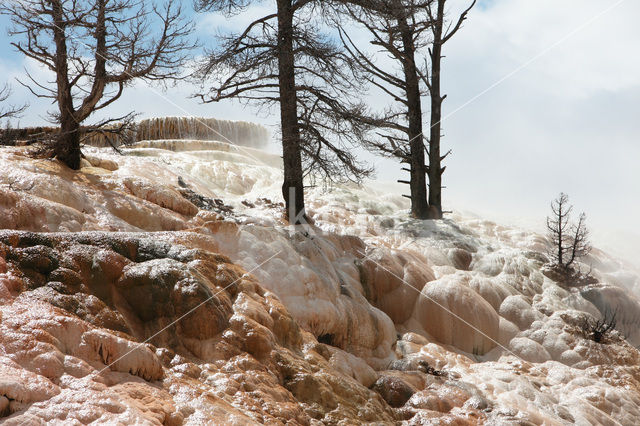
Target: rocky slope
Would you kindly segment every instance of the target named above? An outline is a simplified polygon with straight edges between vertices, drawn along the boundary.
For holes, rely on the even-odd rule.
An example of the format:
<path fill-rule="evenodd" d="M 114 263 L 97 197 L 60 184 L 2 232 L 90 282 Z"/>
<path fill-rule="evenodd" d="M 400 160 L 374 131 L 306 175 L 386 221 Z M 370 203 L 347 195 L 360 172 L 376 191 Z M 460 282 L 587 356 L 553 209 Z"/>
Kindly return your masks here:
<path fill-rule="evenodd" d="M 0 412 L 6 424 L 78 423 L 169 424 L 432 424 L 633 424 L 640 416 L 639 313 L 637 272 L 596 250 L 586 261 L 596 279 L 590 285 L 564 285 L 544 274 L 546 239 L 535 234 L 456 214 L 441 223 L 407 220 L 405 200 L 380 185 L 309 190 L 311 229 L 292 229 L 284 223 L 279 199 L 280 159 L 260 151 L 216 142 L 154 141 L 140 143 L 120 157 L 105 149 L 89 149 L 82 170 L 73 173 L 54 161 L 31 160 L 20 148 L 0 149 L 0 308 Z M 619 330 L 600 343 L 591 340 L 583 325 L 586 317 L 598 318 L 616 311 Z"/>

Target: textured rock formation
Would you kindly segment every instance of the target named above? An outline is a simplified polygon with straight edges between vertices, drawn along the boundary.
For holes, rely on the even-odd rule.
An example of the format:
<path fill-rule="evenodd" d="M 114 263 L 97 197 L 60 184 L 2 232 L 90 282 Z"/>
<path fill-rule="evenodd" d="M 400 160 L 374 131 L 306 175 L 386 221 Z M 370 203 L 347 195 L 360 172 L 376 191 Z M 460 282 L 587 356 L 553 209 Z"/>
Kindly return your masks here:
<path fill-rule="evenodd" d="M 0 359 L 0 394 L 8 421 L 148 422 L 170 424 L 235 421 L 246 422 L 289 422 L 308 424 L 312 419 L 353 422 L 360 418 L 392 421 L 394 414 L 378 395 L 360 384 L 375 381 L 375 373 L 360 360 L 335 348 L 325 349 L 309 334 L 300 329 L 283 305 L 225 257 L 175 244 L 174 237 L 166 234 L 150 238 L 142 234 L 42 234 L 2 232 L 0 236 L 5 271 L 0 277 L 0 286 L 6 302 L 1 306 L 0 339 L 4 351 Z M 82 405 L 82 410 L 73 410 L 74 404 Z M 188 240 L 187 234 L 175 236 Z"/>
<path fill-rule="evenodd" d="M 20 148 L 0 149 L 0 229 L 0 266 L 0 414 L 6 424 L 38 423 L 243 424 L 353 424 L 357 423 L 460 424 L 633 424 L 640 415 L 640 354 L 622 336 L 632 336 L 640 277 L 596 249 L 589 260 L 597 282 L 588 287 L 567 287 L 542 274 L 547 240 L 537 234 L 455 214 L 445 221 L 416 221 L 406 217 L 406 203 L 395 188 L 339 186 L 326 193 L 320 188 L 309 188 L 309 213 L 316 225 L 299 230 L 287 226 L 280 203 L 281 160 L 278 156 L 221 142 L 160 140 L 140 143 L 119 157 L 105 150 L 87 148 L 82 170 L 70 171 L 55 161 L 37 161 L 26 157 Z M 583 327 L 585 317 L 599 318 L 617 306 L 621 326 L 604 344 L 593 341 Z"/>
<path fill-rule="evenodd" d="M 434 274 L 425 258 L 410 252 L 392 253 L 386 250 L 379 249 L 369 254 L 360 265 L 360 274 L 363 287 L 368 300 L 375 306 L 379 308 L 391 318 L 395 324 L 402 324 L 409 320 L 415 304 L 419 297 L 421 289 L 429 282 L 435 280 Z"/>
<path fill-rule="evenodd" d="M 135 129 L 136 140 L 141 141 L 150 140 L 183 139 L 208 140 L 218 140 L 243 145 L 259 147 L 266 145 L 269 138 L 268 130 L 264 127 L 253 123 L 228 121 L 209 118 L 168 117 L 164 118 L 143 120 L 136 124 Z"/>
<path fill-rule="evenodd" d="M 432 336 L 439 342 L 457 347 L 465 352 L 482 355 L 494 348 L 499 337 L 499 317 L 491 305 L 470 288 L 460 284 L 460 280 L 465 280 L 464 276 L 454 275 L 430 283 L 425 286 L 415 308 L 414 317 L 424 330 Z"/>

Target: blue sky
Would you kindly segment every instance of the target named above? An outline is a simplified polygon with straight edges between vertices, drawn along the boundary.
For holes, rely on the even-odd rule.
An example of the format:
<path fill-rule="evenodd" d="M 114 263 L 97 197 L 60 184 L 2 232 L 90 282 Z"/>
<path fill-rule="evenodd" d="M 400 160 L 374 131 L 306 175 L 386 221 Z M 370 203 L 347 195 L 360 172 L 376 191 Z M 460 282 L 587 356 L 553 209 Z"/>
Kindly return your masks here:
<path fill-rule="evenodd" d="M 6 33 L 6 29 L 10 26 L 10 21 L 8 17 L 0 14 L 0 28 L 2 28 L 2 41 L 0 44 L 0 56 L 4 64 L 14 66 L 19 65 L 22 61 L 22 57 L 15 52 L 12 46 L 10 46 L 8 37 Z"/>
<path fill-rule="evenodd" d="M 543 223 L 549 201 L 561 191 L 569 193 L 577 210 L 585 210 L 598 240 L 605 245 L 614 246 L 628 258 L 640 258 L 639 228 L 637 219 L 640 215 L 640 142 L 640 54 L 640 27 L 636 22 L 640 7 L 638 1 L 598 0 L 484 0 L 470 15 L 463 29 L 446 47 L 443 74 L 444 92 L 449 94 L 444 106 L 444 149 L 453 148 L 446 175 L 445 207 L 469 210 L 499 220 L 519 221 L 539 226 Z M 134 109 L 142 113 L 142 117 L 172 115 L 193 115 L 261 122 L 276 131 L 277 115 L 257 113 L 232 102 L 202 105 L 187 97 L 195 91 L 192 86 L 180 85 L 163 93 L 144 84 L 136 84 L 106 113 L 114 115 Z M 27 63 L 13 51 L 7 38 L 0 39 L 0 84 L 20 75 Z M 22 124 L 38 124 L 50 106 L 34 99 L 14 83 L 14 102 L 29 101 L 32 107 L 22 120 Z M 210 15 L 196 15 L 200 40 L 209 41 L 217 26 L 229 24 L 226 19 Z M 403 177 L 397 164 L 362 153 L 363 157 L 377 162 L 379 179 L 394 180 Z M 0 16 L 0 31 L 5 32 L 8 19 Z M 450 0 L 454 8 L 462 6 L 463 0 Z M 385 99 L 371 99 L 384 106 Z M 259 11 L 247 11 L 246 18 Z"/>

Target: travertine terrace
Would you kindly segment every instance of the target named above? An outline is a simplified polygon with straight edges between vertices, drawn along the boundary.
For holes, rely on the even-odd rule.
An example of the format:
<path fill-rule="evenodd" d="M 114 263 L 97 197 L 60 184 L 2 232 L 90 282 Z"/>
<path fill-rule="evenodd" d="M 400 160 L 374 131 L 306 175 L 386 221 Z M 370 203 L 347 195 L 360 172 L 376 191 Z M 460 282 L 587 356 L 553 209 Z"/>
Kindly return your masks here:
<path fill-rule="evenodd" d="M 584 263 L 592 266 L 595 283 L 574 288 L 556 282 L 544 273 L 546 239 L 541 235 L 454 213 L 442 222 L 407 220 L 405 199 L 380 184 L 336 187 L 330 194 L 311 188 L 308 197 L 312 229 L 292 229 L 285 225 L 280 197 L 280 159 L 256 149 L 214 141 L 157 140 L 141 142 L 118 155 L 107 149 L 87 148 L 82 170 L 74 172 L 54 161 L 30 159 L 22 148 L 0 148 L 0 327 L 0 415 L 6 424 L 242 424 L 636 424 L 640 416 L 639 313 L 637 272 L 596 249 Z M 596 343 L 583 332 L 583 320 L 618 308 L 619 330 L 606 342 Z"/>

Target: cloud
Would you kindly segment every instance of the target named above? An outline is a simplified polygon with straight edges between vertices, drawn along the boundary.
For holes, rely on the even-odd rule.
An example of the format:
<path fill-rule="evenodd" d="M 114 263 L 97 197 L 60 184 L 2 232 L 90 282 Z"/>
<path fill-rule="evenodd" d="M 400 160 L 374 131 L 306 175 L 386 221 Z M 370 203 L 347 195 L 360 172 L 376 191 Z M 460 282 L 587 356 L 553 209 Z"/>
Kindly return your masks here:
<path fill-rule="evenodd" d="M 549 201 L 560 191 L 569 192 L 577 209 L 587 211 L 592 226 L 610 229 L 634 228 L 640 209 L 637 185 L 640 180 L 640 172 L 635 164 L 640 152 L 637 141 L 640 130 L 637 108 L 640 103 L 640 59 L 634 54 L 640 41 L 640 29 L 634 22 L 640 11 L 640 3 L 626 1 L 598 19 L 495 88 L 444 121 L 445 144 L 455 150 L 445 177 L 446 185 L 445 202 L 454 199 L 467 208 L 501 218 L 505 216 L 539 218 L 541 224 Z M 463 29 L 446 48 L 443 74 L 445 90 L 449 95 L 445 107 L 446 115 L 597 15 L 615 2 L 581 1 L 568 0 L 562 1 L 495 0 L 490 6 L 473 11 Z"/>
<path fill-rule="evenodd" d="M 198 32 L 203 35 L 215 36 L 220 33 L 233 32 L 240 32 L 246 28 L 251 23 L 260 18 L 268 15 L 274 13 L 274 8 L 266 6 L 262 4 L 256 4 L 248 7 L 240 13 L 230 17 L 218 12 L 204 12 L 198 17 L 197 28 Z"/>
<path fill-rule="evenodd" d="M 539 0 L 535 2 L 524 0 L 498 0 L 487 8 L 474 10 L 463 31 L 452 43 L 450 53 L 460 59 L 459 51 L 469 55 L 479 62 L 483 60 L 491 64 L 496 71 L 506 73 L 513 69 L 513 65 L 523 63 L 576 31 L 572 36 L 527 68 L 526 75 L 534 75 L 548 84 L 540 85 L 549 92 L 557 91 L 576 96 L 585 95 L 601 89 L 616 90 L 640 83 L 640 57 L 630 54 L 637 45 L 639 33 L 635 18 L 640 12 L 640 3 L 627 0 L 621 3 L 611 1 L 605 2 L 590 0 Z"/>

